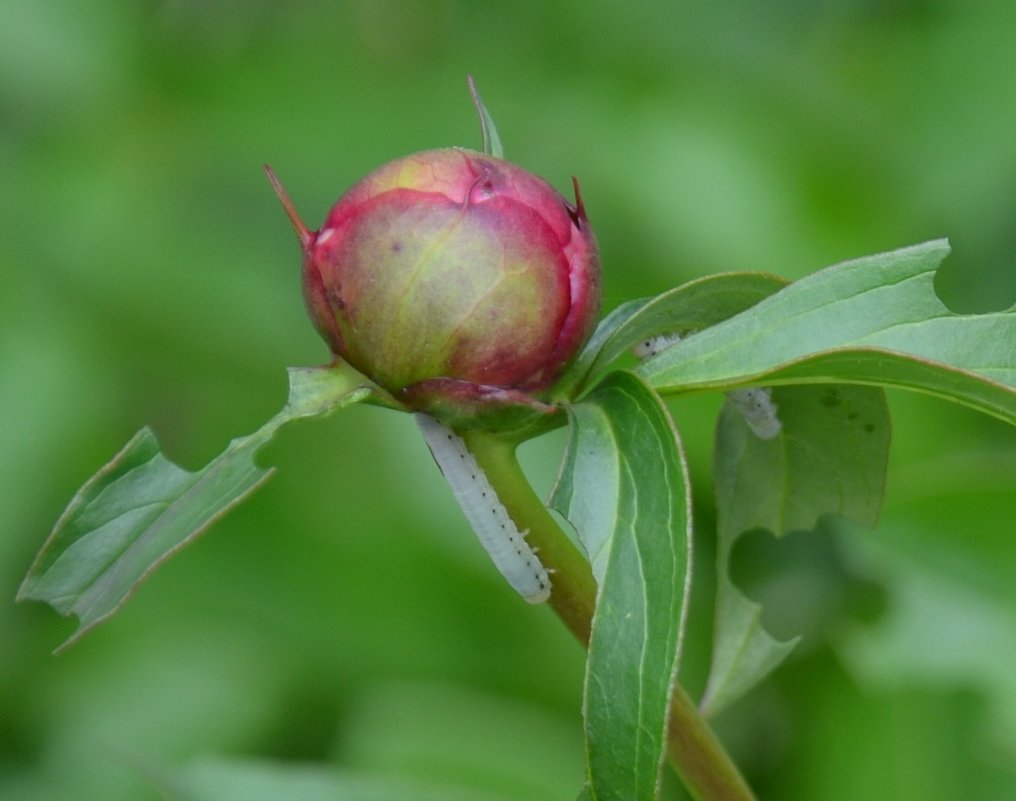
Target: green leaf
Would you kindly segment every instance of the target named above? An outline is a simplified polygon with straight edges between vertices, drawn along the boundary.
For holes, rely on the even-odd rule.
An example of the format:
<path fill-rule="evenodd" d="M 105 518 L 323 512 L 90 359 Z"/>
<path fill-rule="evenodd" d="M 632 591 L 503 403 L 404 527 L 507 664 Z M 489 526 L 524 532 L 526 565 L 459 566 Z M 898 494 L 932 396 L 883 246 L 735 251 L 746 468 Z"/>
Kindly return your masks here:
<path fill-rule="evenodd" d="M 503 147 L 492 116 L 483 101 L 473 77 L 469 75 L 468 82 L 471 95 L 480 120 L 484 153 L 499 158 L 504 158 Z"/>
<path fill-rule="evenodd" d="M 290 368 L 290 394 L 285 408 L 254 434 L 232 440 L 225 451 L 201 470 L 191 473 L 170 462 L 161 452 L 152 432 L 146 427 L 76 493 L 38 555 L 18 593 L 18 600 L 43 600 L 64 616 L 77 615 L 78 629 L 60 648 L 65 648 L 116 611 L 146 575 L 262 484 L 273 471 L 255 465 L 254 456 L 282 425 L 294 419 L 322 415 L 368 397 L 372 391 L 364 378 L 344 364 L 329 368 Z"/>
<path fill-rule="evenodd" d="M 777 642 L 761 626 L 759 605 L 748 600 L 731 581 L 728 570 L 734 543 L 747 530 L 766 528 L 778 536 L 793 530 L 813 528 L 822 514 L 837 513 L 865 526 L 875 524 L 883 495 L 891 425 L 882 389 L 848 385 L 777 387 L 772 394 L 783 429 L 777 438 L 765 441 L 755 436 L 728 400 L 722 411 L 717 426 L 714 473 L 718 534 L 716 606 L 713 661 L 701 707 L 706 714 L 714 714 L 748 691 L 783 660 L 795 642 Z"/>
<path fill-rule="evenodd" d="M 585 388 L 595 376 L 645 338 L 666 333 L 697 331 L 716 324 L 754 306 L 786 285 L 784 280 L 767 274 L 742 272 L 712 275 L 692 281 L 655 297 L 630 301 L 614 309 L 599 325 L 554 393 L 566 397 L 573 388 Z"/>
<path fill-rule="evenodd" d="M 690 539 L 689 492 L 683 453 L 667 409 L 653 392 L 631 373 L 615 372 L 570 411 L 571 430 L 564 463 L 550 503 L 574 525 L 589 556 L 599 586 L 588 656 L 585 690 L 585 717 L 591 799 L 654 800 L 666 742 L 667 707 L 678 661 L 689 580 Z"/>
<path fill-rule="evenodd" d="M 826 383 L 847 382 L 897 386 L 937 395 L 1016 423 L 1016 309 L 983 314 L 957 314 L 948 310 L 933 292 L 934 272 L 949 250 L 947 242 L 939 240 L 830 267 L 796 282 L 749 310 L 684 340 L 640 365 L 635 371 L 663 393 L 747 383 Z"/>

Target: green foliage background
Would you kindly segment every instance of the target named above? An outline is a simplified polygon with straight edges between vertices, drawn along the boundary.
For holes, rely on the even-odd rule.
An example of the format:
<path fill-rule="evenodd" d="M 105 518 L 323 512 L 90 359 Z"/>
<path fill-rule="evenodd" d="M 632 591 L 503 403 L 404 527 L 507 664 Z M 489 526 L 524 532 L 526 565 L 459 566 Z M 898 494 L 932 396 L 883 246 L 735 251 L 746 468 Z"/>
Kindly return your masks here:
<path fill-rule="evenodd" d="M 563 188 L 578 174 L 605 260 L 606 308 L 718 270 L 768 270 L 793 279 L 840 260 L 947 234 L 955 247 L 937 282 L 952 309 L 1002 309 L 1016 301 L 1015 5 L 999 2 L 635 3 L 577 2 L 501 4 L 445 0 L 88 2 L 17 0 L 0 5 L 0 368 L 0 797 L 6 800 L 158 799 L 148 776 L 212 755 L 314 762 L 464 784 L 479 798 L 568 799 L 580 786 L 582 653 L 548 610 L 525 607 L 486 562 L 408 418 L 364 407 L 284 431 L 264 455 L 280 472 L 267 486 L 149 580 L 120 615 L 59 658 L 48 654 L 73 628 L 42 605 L 13 606 L 17 585 L 71 493 L 141 425 L 152 422 L 168 454 L 193 469 L 269 417 L 285 402 L 285 366 L 324 362 L 327 353 L 303 315 L 296 244 L 259 168 L 270 161 L 313 227 L 346 187 L 379 163 L 417 149 L 480 142 L 464 76 L 475 74 L 511 158 Z M 896 434 L 883 522 L 875 534 L 831 522 L 815 535 L 748 536 L 736 556 L 735 579 L 767 607 L 767 626 L 782 636 L 805 635 L 788 666 L 716 722 L 763 799 L 1011 799 L 1016 792 L 1016 434 L 998 421 L 919 396 L 891 395 Z M 684 681 L 700 691 L 709 649 L 710 432 L 720 399 L 703 396 L 672 404 L 693 462 L 700 569 Z M 534 481 L 549 487 L 561 438 L 527 450 Z"/>

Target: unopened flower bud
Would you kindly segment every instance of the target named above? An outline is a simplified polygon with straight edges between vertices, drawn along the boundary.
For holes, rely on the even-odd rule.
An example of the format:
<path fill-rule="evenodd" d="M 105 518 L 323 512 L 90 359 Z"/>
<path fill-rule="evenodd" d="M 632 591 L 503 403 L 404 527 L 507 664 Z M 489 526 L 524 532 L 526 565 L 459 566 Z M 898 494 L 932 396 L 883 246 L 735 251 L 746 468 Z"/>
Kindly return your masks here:
<path fill-rule="evenodd" d="M 298 233 L 304 253 L 303 290 L 311 320 L 332 351 L 387 390 L 405 399 L 425 398 L 432 407 L 444 381 L 455 390 L 440 402 L 454 404 L 471 394 L 470 386 L 486 398 L 500 390 L 530 395 L 548 387 L 576 354 L 591 332 L 600 303 L 600 268 L 595 242 L 578 195 L 572 205 L 541 179 L 507 161 L 470 150 L 451 148 L 418 153 L 382 166 L 355 185 L 335 204 L 319 232 L 306 230 L 275 178 L 269 173 Z"/>

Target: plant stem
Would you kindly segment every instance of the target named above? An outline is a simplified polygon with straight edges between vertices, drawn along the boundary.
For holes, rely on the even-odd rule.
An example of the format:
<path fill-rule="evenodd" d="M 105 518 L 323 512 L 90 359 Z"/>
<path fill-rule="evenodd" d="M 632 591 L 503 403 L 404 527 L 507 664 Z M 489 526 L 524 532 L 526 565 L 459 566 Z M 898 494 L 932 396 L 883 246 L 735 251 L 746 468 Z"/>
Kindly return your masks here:
<path fill-rule="evenodd" d="M 552 575 L 552 591 L 549 602 L 556 613 L 584 646 L 588 646 L 596 600 L 596 585 L 586 560 L 563 531 L 535 492 L 522 471 L 515 454 L 517 443 L 481 431 L 465 431 L 462 436 L 519 529 L 528 531 L 527 540 L 539 553 L 540 560 Z M 683 688 L 675 683 L 672 695 L 668 725 L 669 755 L 691 794 L 699 801 L 756 801 L 755 797 L 719 741 Z"/>
<path fill-rule="evenodd" d="M 672 762 L 678 770 L 687 787 L 699 801 L 754 801 L 755 797 L 737 768 L 680 683 L 675 682 L 672 693 L 668 723 L 668 752 Z"/>
<path fill-rule="evenodd" d="M 539 559 L 551 574 L 552 590 L 549 603 L 568 628 L 584 646 L 588 646 L 596 594 L 596 585 L 587 561 L 561 529 L 526 478 L 516 458 L 516 444 L 485 432 L 465 431 L 462 436 L 518 528 L 528 532 L 527 541 L 538 553 Z"/>

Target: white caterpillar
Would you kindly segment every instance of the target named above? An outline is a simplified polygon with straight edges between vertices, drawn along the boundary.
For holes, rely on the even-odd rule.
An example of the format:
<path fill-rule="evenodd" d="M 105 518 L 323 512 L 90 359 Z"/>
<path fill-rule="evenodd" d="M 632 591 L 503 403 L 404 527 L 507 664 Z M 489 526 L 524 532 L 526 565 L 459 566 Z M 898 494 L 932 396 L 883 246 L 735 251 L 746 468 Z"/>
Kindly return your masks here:
<path fill-rule="evenodd" d="M 772 400 L 770 387 L 733 390 L 727 393 L 727 397 L 732 405 L 742 416 L 753 433 L 760 439 L 767 440 L 775 438 L 782 431 L 782 424 L 777 415 L 778 406 Z M 652 357 L 681 340 L 680 334 L 663 334 L 647 338 L 633 347 L 632 352 L 640 359 Z"/>
<path fill-rule="evenodd" d="M 449 428 L 430 416 L 417 412 L 414 417 L 440 470 L 448 482 L 459 505 L 496 567 L 512 587 L 529 603 L 542 603 L 549 597 L 551 589 L 548 573 L 526 541 L 524 532 L 519 531 L 482 470 L 462 439 Z"/>
<path fill-rule="evenodd" d="M 632 348 L 632 352 L 637 358 L 642 359 L 648 358 L 656 355 L 670 346 L 677 343 L 681 340 L 681 335 L 676 334 L 664 334 L 650 337 L 638 343 Z"/>
<path fill-rule="evenodd" d="M 782 429 L 782 424 L 777 415 L 777 405 L 771 400 L 771 388 L 765 387 L 733 390 L 727 393 L 727 397 L 732 406 L 741 413 L 752 432 L 760 439 L 767 440 L 772 439 L 779 435 Z"/>

